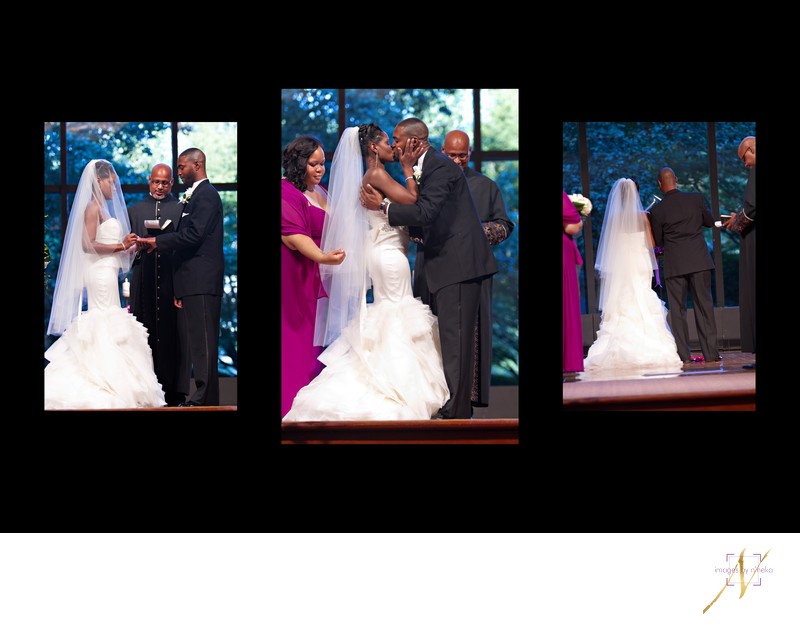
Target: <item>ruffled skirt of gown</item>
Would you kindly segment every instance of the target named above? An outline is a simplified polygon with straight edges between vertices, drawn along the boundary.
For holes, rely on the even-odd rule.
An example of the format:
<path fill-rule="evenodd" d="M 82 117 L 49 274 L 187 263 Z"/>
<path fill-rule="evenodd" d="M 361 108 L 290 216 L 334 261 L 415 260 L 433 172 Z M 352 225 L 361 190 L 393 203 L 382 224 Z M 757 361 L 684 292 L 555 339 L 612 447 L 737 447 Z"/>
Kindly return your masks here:
<path fill-rule="evenodd" d="M 148 342 L 148 330 L 122 307 L 113 307 L 102 309 L 90 309 L 77 316 L 61 337 L 46 351 L 45 356 L 50 362 L 45 368 L 45 409 L 85 409 L 159 407 L 166 405 L 163 391 L 154 373 L 152 355 Z"/>
<path fill-rule="evenodd" d="M 597 338 L 589 349 L 584 365 L 586 371 L 624 371 L 650 368 L 668 371 L 680 371 L 683 364 L 677 352 L 676 344 L 667 322 L 667 311 L 663 302 L 650 287 L 652 273 L 648 268 L 634 278 L 609 300 L 603 313 Z"/>
<path fill-rule="evenodd" d="M 437 320 L 428 307 L 408 294 L 398 301 L 385 300 L 363 307 L 361 321 L 353 320 L 341 334 L 319 357 L 325 368 L 313 381 L 298 392 L 292 407 L 283 420 L 300 421 L 344 420 L 428 420 L 446 403 L 450 395 L 443 372 Z"/>

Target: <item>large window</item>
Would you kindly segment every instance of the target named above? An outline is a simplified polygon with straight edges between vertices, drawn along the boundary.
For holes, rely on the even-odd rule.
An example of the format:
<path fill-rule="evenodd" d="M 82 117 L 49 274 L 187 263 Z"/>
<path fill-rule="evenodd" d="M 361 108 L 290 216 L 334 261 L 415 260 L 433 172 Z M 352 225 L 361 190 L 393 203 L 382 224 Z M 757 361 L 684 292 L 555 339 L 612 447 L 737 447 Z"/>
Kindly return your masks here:
<path fill-rule="evenodd" d="M 126 202 L 129 206 L 145 197 L 149 191 L 147 180 L 153 165 L 162 162 L 175 168 L 179 152 L 190 147 L 199 147 L 206 155 L 208 177 L 221 194 L 224 212 L 224 245 L 225 267 L 219 350 L 219 371 L 222 376 L 237 376 L 237 193 L 238 187 L 237 146 L 237 124 L 232 122 L 44 122 L 45 243 L 50 250 L 51 262 L 46 270 L 45 286 L 44 343 L 45 350 L 57 339 L 46 334 L 63 235 L 72 201 L 72 197 L 86 163 L 93 159 L 102 158 L 112 162 L 119 176 Z M 172 194 L 179 194 L 184 188 L 176 175 Z"/>
<path fill-rule="evenodd" d="M 444 136 L 449 130 L 458 129 L 465 131 L 470 137 L 473 150 L 471 166 L 499 183 L 509 217 L 517 225 L 510 238 L 493 248 L 499 270 L 494 279 L 493 310 L 493 353 L 492 384 L 497 385 L 516 385 L 518 381 L 518 236 L 519 192 L 518 90 L 514 89 L 287 89 L 282 91 L 282 139 L 283 147 L 300 134 L 310 133 L 320 138 L 326 153 L 328 169 L 340 135 L 346 127 L 375 121 L 389 136 L 397 122 L 413 116 L 424 120 L 429 129 L 429 139 L 435 150 L 440 150 Z M 402 184 L 402 172 L 398 163 L 387 166 L 388 172 Z M 415 249 L 409 247 L 409 259 L 413 267 Z"/>
<path fill-rule="evenodd" d="M 580 273 L 582 313 L 596 313 L 597 277 L 592 271 L 608 194 L 614 182 L 621 177 L 635 178 L 639 184 L 642 203 L 645 208 L 654 200 L 654 195 L 662 196 L 657 183 L 658 171 L 667 165 L 675 171 L 679 190 L 701 193 L 716 219 L 718 214 L 740 209 L 748 174 L 737 158 L 736 150 L 741 139 L 748 135 L 755 135 L 755 123 L 667 122 L 564 122 L 563 127 L 563 188 L 568 193 L 586 193 L 585 186 L 594 208 L 583 230 L 575 239 L 585 263 Z M 712 276 L 712 291 L 716 306 L 738 306 L 738 237 L 730 232 L 708 227 L 703 231 L 718 270 Z M 580 151 L 581 142 L 586 145 L 586 159 L 582 163 Z M 592 247 L 587 247 L 587 235 L 591 235 Z M 662 299 L 668 298 L 663 290 Z"/>

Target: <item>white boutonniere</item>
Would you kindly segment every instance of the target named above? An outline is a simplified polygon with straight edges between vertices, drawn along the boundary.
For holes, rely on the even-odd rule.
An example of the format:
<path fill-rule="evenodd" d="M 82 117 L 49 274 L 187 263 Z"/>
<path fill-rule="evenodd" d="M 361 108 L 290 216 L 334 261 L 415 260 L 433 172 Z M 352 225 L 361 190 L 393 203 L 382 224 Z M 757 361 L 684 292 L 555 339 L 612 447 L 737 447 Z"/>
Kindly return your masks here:
<path fill-rule="evenodd" d="M 412 169 L 413 171 L 413 176 L 416 182 L 419 183 L 421 178 L 422 172 L 422 168 L 418 165 L 414 165 Z"/>
<path fill-rule="evenodd" d="M 187 204 L 190 200 L 192 195 L 192 190 L 187 191 L 189 192 L 184 192 L 184 193 L 179 200 L 179 202 L 183 204 Z"/>

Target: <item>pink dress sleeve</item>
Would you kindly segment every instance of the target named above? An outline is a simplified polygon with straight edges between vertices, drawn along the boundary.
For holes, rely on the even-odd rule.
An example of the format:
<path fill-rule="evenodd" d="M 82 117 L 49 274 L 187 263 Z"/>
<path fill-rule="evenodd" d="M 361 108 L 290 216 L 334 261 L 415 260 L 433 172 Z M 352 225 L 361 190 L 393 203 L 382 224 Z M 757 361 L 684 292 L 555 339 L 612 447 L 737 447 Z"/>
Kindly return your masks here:
<path fill-rule="evenodd" d="M 309 215 L 308 208 L 310 205 L 305 196 L 291 184 L 283 180 L 282 185 L 282 235 L 302 234 L 307 236 L 312 237 L 312 232 L 309 220 Z"/>
<path fill-rule="evenodd" d="M 563 195 L 563 219 L 562 228 L 564 255 L 566 261 L 570 256 L 576 265 L 582 265 L 583 261 L 577 246 L 572 237 L 563 230 L 563 224 L 575 224 L 581 222 L 581 216 L 574 205 L 569 198 L 565 191 L 562 191 Z"/>

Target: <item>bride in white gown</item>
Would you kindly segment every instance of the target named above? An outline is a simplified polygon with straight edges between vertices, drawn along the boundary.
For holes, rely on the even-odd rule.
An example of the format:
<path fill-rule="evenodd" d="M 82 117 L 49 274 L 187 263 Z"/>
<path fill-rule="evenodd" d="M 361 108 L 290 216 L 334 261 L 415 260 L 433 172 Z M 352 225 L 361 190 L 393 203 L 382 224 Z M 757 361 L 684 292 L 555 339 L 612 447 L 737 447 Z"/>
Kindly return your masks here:
<path fill-rule="evenodd" d="M 44 354 L 49 363 L 45 368 L 45 409 L 86 409 L 160 407 L 166 404 L 163 391 L 155 376 L 147 329 L 120 305 L 119 276 L 129 270 L 131 257 L 128 251 L 135 242 L 137 236 L 131 233 L 127 210 L 117 176 L 111 164 L 104 160 L 91 160 L 83 170 L 69 217 L 60 260 L 47 334 L 61 336 Z M 88 311 L 81 311 L 85 287 Z"/>
<path fill-rule="evenodd" d="M 595 341 L 589 349 L 585 364 L 585 371 L 615 370 L 620 371 L 652 368 L 667 371 L 679 371 L 683 364 L 677 352 L 676 344 L 667 322 L 667 311 L 663 303 L 651 288 L 653 273 L 657 268 L 652 235 L 647 216 L 643 210 L 636 185 L 632 180 L 623 178 L 616 181 L 610 192 L 603 221 L 595 267 L 600 273 L 600 289 L 599 308 L 602 312 L 600 327 Z"/>
<path fill-rule="evenodd" d="M 328 346 L 318 359 L 326 366 L 313 381 L 299 391 L 283 421 L 356 420 L 428 420 L 446 403 L 450 395 L 443 372 L 437 322 L 429 307 L 413 296 L 407 252 L 409 237 L 407 228 L 390 226 L 383 215 L 366 211 L 358 202 L 362 178 L 390 199 L 411 204 L 417 197 L 417 184 L 410 172 L 416 157 L 410 154 L 401 155 L 400 159 L 407 174 L 406 189 L 391 178 L 382 163 L 395 160 L 387 134 L 373 123 L 345 129 L 333 159 L 329 190 L 328 216 L 323 229 L 322 248 L 343 248 L 347 255 L 341 266 L 320 265 L 320 273 L 328 298 L 319 301 L 314 345 Z M 366 291 L 371 277 L 374 303 L 366 304 Z M 363 160 L 369 165 L 367 173 L 363 174 Z"/>

